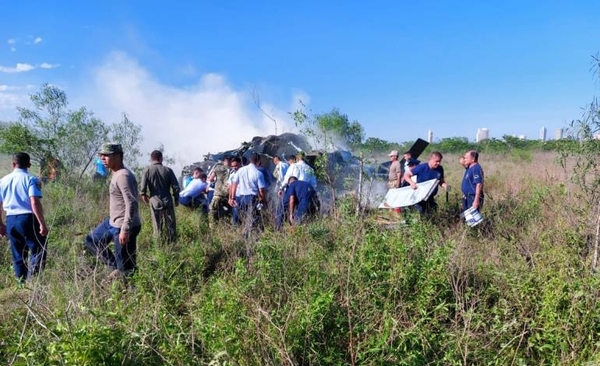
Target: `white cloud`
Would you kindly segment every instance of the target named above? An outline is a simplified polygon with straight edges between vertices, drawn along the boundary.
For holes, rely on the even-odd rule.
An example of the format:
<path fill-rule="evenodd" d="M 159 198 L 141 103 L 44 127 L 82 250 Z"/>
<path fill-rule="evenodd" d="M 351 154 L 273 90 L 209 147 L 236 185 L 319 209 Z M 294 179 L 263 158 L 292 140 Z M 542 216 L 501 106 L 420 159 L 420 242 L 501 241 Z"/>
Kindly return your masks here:
<path fill-rule="evenodd" d="M 25 63 L 17 63 L 15 67 L 8 67 L 0 66 L 0 72 L 5 73 L 13 73 L 26 72 L 35 69 L 35 66 Z"/>
<path fill-rule="evenodd" d="M 34 44 L 38 44 L 42 42 L 42 38 L 41 37 L 37 37 L 36 39 L 35 37 Z"/>
<path fill-rule="evenodd" d="M 55 68 L 60 67 L 60 64 L 55 64 L 43 63 L 39 65 L 40 68 L 47 69 L 51 69 Z"/>
<path fill-rule="evenodd" d="M 250 140 L 255 136 L 264 136 L 275 133 L 274 122 L 260 112 L 253 102 L 251 90 L 234 90 L 223 76 L 218 74 L 205 74 L 193 85 L 182 87 L 175 87 L 160 82 L 135 60 L 123 53 L 112 53 L 101 66 L 94 71 L 95 91 L 84 91 L 87 100 L 81 101 L 106 122 L 118 120 L 124 111 L 133 122 L 142 126 L 143 141 L 141 145 L 143 151 L 148 153 L 162 143 L 167 155 L 176 159 L 178 166 L 201 160 L 203 155 L 209 152 L 217 152 L 239 147 L 241 142 Z M 290 132 L 294 127 L 288 116 L 288 110 L 283 111 L 262 101 L 262 107 L 277 120 L 277 133 Z"/>
<path fill-rule="evenodd" d="M 17 90 L 19 89 L 19 87 L 7 85 L 0 85 L 0 92 L 3 92 Z"/>
<path fill-rule="evenodd" d="M 7 43 L 10 45 L 15 45 L 16 43 L 16 39 L 8 39 Z"/>

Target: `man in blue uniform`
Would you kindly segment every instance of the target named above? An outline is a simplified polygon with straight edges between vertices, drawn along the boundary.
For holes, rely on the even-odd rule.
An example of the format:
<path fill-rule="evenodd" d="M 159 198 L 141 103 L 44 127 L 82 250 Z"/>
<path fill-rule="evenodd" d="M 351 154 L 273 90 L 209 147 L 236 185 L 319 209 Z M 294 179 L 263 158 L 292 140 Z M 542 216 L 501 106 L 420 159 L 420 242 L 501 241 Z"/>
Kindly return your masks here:
<path fill-rule="evenodd" d="M 0 201 L 2 205 L 0 212 L 0 235 L 7 235 L 10 242 L 15 276 L 21 283 L 35 275 L 43 267 L 46 256 L 46 243 L 48 231 L 45 220 L 41 200 L 42 195 L 40 182 L 37 177 L 29 174 L 27 169 L 31 166 L 30 157 L 27 153 L 20 152 L 13 155 L 12 162 L 13 172 L 9 174 L 0 180 Z M 2 221 L 2 211 L 6 212 L 6 227 Z M 26 264 L 29 258 L 29 265 Z"/>
<path fill-rule="evenodd" d="M 463 211 L 471 208 L 480 209 L 483 204 L 484 198 L 483 188 L 484 182 L 484 174 L 482 169 L 478 162 L 478 152 L 474 150 L 467 151 L 463 158 L 462 162 L 466 169 L 463 179 L 462 184 L 463 200 L 462 198 Z"/>
<path fill-rule="evenodd" d="M 287 212 L 283 215 L 288 214 L 290 225 L 300 224 L 309 217 L 314 216 L 319 210 L 319 203 L 316 191 L 310 183 L 298 180 L 294 175 L 288 179 L 288 186 L 284 195 L 284 205 L 287 209 Z"/>
<path fill-rule="evenodd" d="M 417 189 L 418 183 L 424 182 L 433 179 L 437 179 L 440 185 L 445 189 L 448 187 L 444 179 L 444 168 L 440 165 L 443 157 L 441 153 L 437 151 L 431 152 L 431 154 L 427 163 L 420 164 L 405 173 L 404 179 L 413 189 Z M 437 204 L 435 201 L 435 196 L 438 190 L 437 185 L 427 200 L 421 201 L 415 205 L 418 211 L 422 214 L 431 214 L 437 210 Z M 412 175 L 417 175 L 416 183 L 411 180 Z"/>

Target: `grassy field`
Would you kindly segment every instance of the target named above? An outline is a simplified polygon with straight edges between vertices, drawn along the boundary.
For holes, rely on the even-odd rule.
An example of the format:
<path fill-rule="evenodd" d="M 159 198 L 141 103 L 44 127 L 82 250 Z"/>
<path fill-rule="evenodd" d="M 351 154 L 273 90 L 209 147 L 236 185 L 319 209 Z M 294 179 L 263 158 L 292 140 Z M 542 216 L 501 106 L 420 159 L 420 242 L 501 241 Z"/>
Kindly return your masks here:
<path fill-rule="evenodd" d="M 139 270 L 132 282 L 136 289 L 126 288 L 119 282 L 103 285 L 108 272 L 83 253 L 82 237 L 108 213 L 105 187 L 86 181 L 45 185 L 43 201 L 51 229 L 48 267 L 24 289 L 17 289 L 12 275 L 10 253 L 6 239 L 1 239 L 0 266 L 0 357 L 6 364 L 29 365 L 64 364 L 87 365 L 397 365 L 592 365 L 600 363 L 600 280 L 590 271 L 592 226 L 588 223 L 590 203 L 582 200 L 568 180 L 569 173 L 558 166 L 552 153 L 518 153 L 480 157 L 486 176 L 485 222 L 475 228 L 468 228 L 457 217 L 463 168 L 458 165 L 458 156 L 446 156 L 443 163 L 452 189 L 448 202 L 439 196 L 440 211 L 432 221 L 408 216 L 409 226 L 381 225 L 381 217 L 400 222 L 391 212 L 370 211 L 356 217 L 351 195 L 340 200 L 332 214 L 293 231 L 275 232 L 268 229 L 257 242 L 245 242 L 237 230 L 225 224 L 210 230 L 204 217 L 181 207 L 177 208 L 179 240 L 171 246 L 152 239 L 148 207 L 142 206 L 144 226 L 138 242 Z"/>

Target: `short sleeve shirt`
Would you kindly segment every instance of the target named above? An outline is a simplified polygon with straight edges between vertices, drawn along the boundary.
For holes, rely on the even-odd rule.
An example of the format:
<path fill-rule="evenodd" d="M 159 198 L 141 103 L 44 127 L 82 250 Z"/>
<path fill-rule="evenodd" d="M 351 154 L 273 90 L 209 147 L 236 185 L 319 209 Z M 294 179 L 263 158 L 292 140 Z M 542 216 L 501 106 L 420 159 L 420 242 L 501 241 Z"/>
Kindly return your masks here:
<path fill-rule="evenodd" d="M 30 200 L 31 197 L 42 197 L 41 185 L 38 178 L 28 173 L 26 169 L 22 169 L 16 168 L 9 174 L 0 180 L 0 198 L 7 216 L 13 215 L 28 214 L 33 212 Z"/>
<path fill-rule="evenodd" d="M 466 170 L 463 178 L 462 185 L 462 190 L 463 194 L 468 195 L 474 195 L 476 192 L 476 188 L 477 184 L 483 183 L 484 177 L 483 170 L 479 164 L 475 164 L 467 169 Z"/>
<path fill-rule="evenodd" d="M 423 182 L 434 179 L 438 179 L 440 182 L 444 180 L 444 171 L 441 165 L 434 169 L 430 168 L 428 163 L 422 163 L 413 168 L 412 174 L 417 176 L 417 183 Z M 437 185 L 430 197 L 436 196 L 438 189 Z"/>

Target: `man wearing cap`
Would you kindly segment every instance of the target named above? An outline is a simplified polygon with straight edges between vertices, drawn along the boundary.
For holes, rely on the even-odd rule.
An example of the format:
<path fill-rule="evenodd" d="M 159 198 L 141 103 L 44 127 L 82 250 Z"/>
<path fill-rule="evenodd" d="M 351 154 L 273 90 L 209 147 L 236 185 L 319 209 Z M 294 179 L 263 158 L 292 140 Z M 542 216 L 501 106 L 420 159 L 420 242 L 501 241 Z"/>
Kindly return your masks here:
<path fill-rule="evenodd" d="M 212 170 L 208 178 L 208 183 L 214 183 L 214 193 L 209 205 L 209 225 L 211 226 L 220 218 L 222 213 L 230 208 L 228 202 L 228 190 L 229 188 L 228 181 L 230 173 L 230 157 L 224 157 L 222 162 L 216 164 Z"/>
<path fill-rule="evenodd" d="M 153 231 L 155 238 L 165 234 L 167 242 L 174 242 L 176 238 L 176 220 L 174 207 L 179 204 L 179 198 L 180 188 L 176 177 L 172 169 L 163 165 L 163 153 L 157 149 L 151 152 L 151 165 L 145 169 L 142 175 L 141 189 L 140 190 L 142 199 L 146 203 L 150 203 L 153 227 Z"/>
<path fill-rule="evenodd" d="M 8 236 L 13 260 L 13 267 L 16 278 L 21 283 L 30 278 L 42 269 L 46 256 L 46 238 L 48 231 L 45 221 L 41 200 L 42 194 L 40 180 L 27 172 L 30 167 L 30 156 L 26 153 L 21 152 L 13 155 L 12 160 L 13 172 L 0 179 L 0 220 L 0 236 Z M 6 212 L 6 227 L 2 221 L 2 211 Z"/>
<path fill-rule="evenodd" d="M 466 152 L 461 162 L 462 165 L 466 168 L 463 179 L 462 184 L 463 199 L 462 200 L 463 210 L 466 210 L 470 208 L 480 209 L 483 204 L 484 198 L 483 188 L 484 182 L 484 174 L 482 169 L 478 162 L 478 152 L 474 150 L 471 150 Z"/>
<path fill-rule="evenodd" d="M 84 244 L 89 252 L 114 270 L 108 277 L 112 278 L 129 276 L 136 270 L 136 247 L 137 237 L 141 229 L 141 222 L 139 214 L 138 193 L 138 188 L 135 175 L 123 165 L 123 151 L 121 145 L 106 143 L 100 149 L 99 154 L 106 167 L 112 171 L 112 175 L 109 188 L 109 210 L 110 216 L 97 226 L 86 238 Z M 114 240 L 114 253 L 107 245 Z"/>
<path fill-rule="evenodd" d="M 400 163 L 398 159 L 398 150 L 392 150 L 389 155 L 391 162 L 389 169 L 388 184 L 387 183 L 388 188 L 396 188 L 400 187 L 401 175 L 401 167 Z"/>

